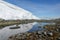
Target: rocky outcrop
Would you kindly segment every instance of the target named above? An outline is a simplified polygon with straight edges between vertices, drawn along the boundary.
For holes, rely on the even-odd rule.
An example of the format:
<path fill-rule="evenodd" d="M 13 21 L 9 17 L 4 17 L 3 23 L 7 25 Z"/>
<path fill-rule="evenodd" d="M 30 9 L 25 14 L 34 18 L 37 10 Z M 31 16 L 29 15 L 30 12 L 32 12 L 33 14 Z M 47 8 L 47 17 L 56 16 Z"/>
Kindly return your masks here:
<path fill-rule="evenodd" d="M 31 32 L 33 33 L 28 32 L 20 34 L 17 34 L 13 36 L 10 36 L 8 40 L 40 40 L 41 36 L 41 31 L 36 31 L 38 32 Z"/>

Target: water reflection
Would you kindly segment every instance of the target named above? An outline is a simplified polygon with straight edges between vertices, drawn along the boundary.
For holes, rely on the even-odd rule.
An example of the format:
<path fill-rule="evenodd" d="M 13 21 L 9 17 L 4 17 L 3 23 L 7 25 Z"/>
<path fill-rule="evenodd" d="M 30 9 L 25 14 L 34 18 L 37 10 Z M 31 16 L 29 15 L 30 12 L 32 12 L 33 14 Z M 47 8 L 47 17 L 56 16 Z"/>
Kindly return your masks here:
<path fill-rule="evenodd" d="M 8 40 L 8 37 L 15 34 L 20 33 L 26 32 L 27 31 L 32 28 L 33 24 L 31 23 L 27 24 L 23 24 L 19 25 L 21 27 L 18 29 L 8 29 L 11 27 L 15 27 L 15 25 L 6 27 L 2 29 L 0 29 L 0 40 Z M 27 26 L 27 27 L 26 28 L 26 26 Z"/>
<path fill-rule="evenodd" d="M 45 25 L 50 23 L 41 23 L 33 22 L 35 23 L 24 24 L 18 25 L 21 27 L 18 29 L 9 29 L 10 27 L 14 27 L 16 25 L 6 27 L 2 29 L 0 29 L 0 40 L 7 40 L 9 36 L 19 33 L 28 32 L 26 31 L 31 32 L 39 30 L 44 30 L 43 27 Z"/>
<path fill-rule="evenodd" d="M 37 21 L 35 25 L 33 25 L 32 30 L 31 28 L 28 32 L 40 31 L 45 30 L 43 27 L 48 24 L 52 24 L 50 23 L 44 23 L 46 22 L 39 23 Z"/>

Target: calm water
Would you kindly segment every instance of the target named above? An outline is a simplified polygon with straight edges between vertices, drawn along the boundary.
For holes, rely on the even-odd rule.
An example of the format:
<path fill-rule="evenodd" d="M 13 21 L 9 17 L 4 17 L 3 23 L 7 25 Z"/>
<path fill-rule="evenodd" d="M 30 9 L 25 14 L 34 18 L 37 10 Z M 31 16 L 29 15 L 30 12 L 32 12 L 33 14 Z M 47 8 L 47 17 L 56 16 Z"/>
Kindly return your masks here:
<path fill-rule="evenodd" d="M 18 29 L 8 29 L 11 27 L 15 27 L 15 25 L 6 27 L 2 29 L 0 29 L 0 40 L 8 40 L 8 37 L 12 35 L 25 32 L 31 29 L 33 25 L 32 23 L 28 23 L 30 24 L 25 24 L 21 25 L 23 24 L 19 25 L 21 27 Z"/>
<path fill-rule="evenodd" d="M 0 29 L 0 40 L 8 40 L 8 37 L 15 34 L 19 33 L 28 32 L 26 31 L 32 32 L 38 30 L 43 30 L 43 26 L 49 23 L 41 23 L 33 22 L 35 23 L 24 24 L 18 25 L 21 27 L 18 29 L 8 29 L 11 27 L 15 27 L 15 25 L 6 27 L 2 29 Z M 41 26 L 41 28 L 37 27 L 40 26 Z"/>
<path fill-rule="evenodd" d="M 31 29 L 27 32 L 32 32 L 40 30 L 38 31 L 41 31 L 45 29 L 42 27 L 48 24 L 51 24 L 49 23 L 35 23 L 37 24 L 33 25 L 32 29 Z"/>

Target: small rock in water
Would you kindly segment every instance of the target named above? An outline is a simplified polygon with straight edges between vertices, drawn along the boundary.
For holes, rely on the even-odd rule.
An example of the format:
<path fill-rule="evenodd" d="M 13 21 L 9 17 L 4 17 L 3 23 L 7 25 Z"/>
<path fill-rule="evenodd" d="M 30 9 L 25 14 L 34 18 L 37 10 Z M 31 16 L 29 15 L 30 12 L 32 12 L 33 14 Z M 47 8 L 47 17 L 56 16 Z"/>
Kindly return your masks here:
<path fill-rule="evenodd" d="M 10 29 L 17 29 L 21 27 L 19 27 L 10 27 Z"/>

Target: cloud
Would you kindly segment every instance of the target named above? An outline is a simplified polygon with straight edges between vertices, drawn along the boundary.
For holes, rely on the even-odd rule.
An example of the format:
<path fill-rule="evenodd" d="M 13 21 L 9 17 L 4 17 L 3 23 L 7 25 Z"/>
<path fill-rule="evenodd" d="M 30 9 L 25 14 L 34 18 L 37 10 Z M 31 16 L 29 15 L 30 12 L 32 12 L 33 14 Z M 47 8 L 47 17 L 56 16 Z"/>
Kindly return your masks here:
<path fill-rule="evenodd" d="M 35 15 L 41 17 L 57 17 L 55 16 L 60 17 L 60 2 L 57 0 L 48 0 L 50 1 L 43 0 L 45 1 L 33 0 L 34 1 L 30 0 L 26 1 L 28 0 L 17 0 L 19 1 L 15 0 L 14 2 L 11 1 L 13 0 L 10 0 L 10 1 L 20 7 L 21 7 L 31 12 Z"/>

